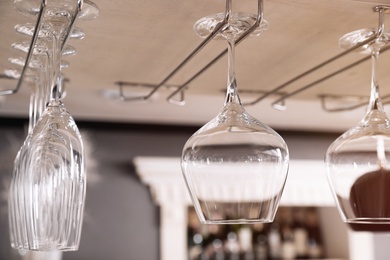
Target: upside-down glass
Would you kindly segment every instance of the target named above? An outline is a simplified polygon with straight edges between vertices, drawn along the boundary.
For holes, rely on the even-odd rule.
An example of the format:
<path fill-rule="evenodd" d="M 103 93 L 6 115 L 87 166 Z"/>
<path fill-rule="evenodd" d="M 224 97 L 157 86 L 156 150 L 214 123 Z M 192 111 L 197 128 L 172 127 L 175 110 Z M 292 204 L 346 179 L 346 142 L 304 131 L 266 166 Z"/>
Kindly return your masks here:
<path fill-rule="evenodd" d="M 364 40 L 378 32 L 377 39 L 371 43 L 363 46 L 363 51 L 370 51 L 372 59 L 372 69 L 371 92 L 367 113 L 359 123 L 334 141 L 328 149 L 325 160 L 329 180 L 341 218 L 354 230 L 361 231 L 390 231 L 390 157 L 390 122 L 385 112 L 381 101 L 377 76 L 377 65 L 380 48 L 387 44 L 390 38 L 390 33 L 384 31 L 383 14 L 389 11 L 389 7 L 380 6 L 375 10 L 379 12 L 380 20 L 378 30 L 366 29 L 355 31 L 346 35 L 340 39 L 341 46 L 350 47 Z"/>
<path fill-rule="evenodd" d="M 27 243 L 27 238 L 25 226 L 25 219 L 21 211 L 24 202 L 22 199 L 24 190 L 19 188 L 22 186 L 21 182 L 21 176 L 20 159 L 23 158 L 24 154 L 29 148 L 29 144 L 26 140 L 18 152 L 14 162 L 14 167 L 10 184 L 8 205 L 9 207 L 9 220 L 10 240 L 12 248 L 23 249 Z M 40 112 L 39 108 L 41 100 L 40 95 L 40 83 L 41 83 L 37 74 L 42 73 L 39 71 L 35 71 L 24 80 L 29 83 L 31 86 L 29 113 L 29 121 L 28 134 L 30 134 L 40 116 Z"/>
<path fill-rule="evenodd" d="M 63 106 L 60 97 L 60 84 L 56 84 L 52 99 L 31 133 L 29 140 L 29 146 L 30 150 L 24 161 L 24 168 L 28 173 L 24 178 L 25 198 L 25 213 L 27 218 L 26 227 L 30 250 L 48 251 L 53 250 L 77 250 L 79 245 L 83 216 L 86 186 L 86 174 L 83 143 L 78 129 L 73 119 Z"/>
<path fill-rule="evenodd" d="M 24 168 L 23 160 L 24 162 L 26 155 L 30 150 L 30 136 L 37 122 L 45 108 L 49 98 L 50 82 L 49 77 L 52 66 L 52 48 L 48 48 L 46 44 L 41 44 L 36 44 L 32 52 L 31 60 L 35 65 L 31 68 L 31 61 L 28 67 L 28 72 L 32 72 L 28 78 L 27 78 L 29 82 L 31 77 L 33 77 L 30 102 L 28 136 L 18 152 L 14 162 L 14 167 L 12 175 L 9 196 L 9 218 L 10 240 L 12 248 L 25 249 L 29 248 L 26 227 L 24 191 L 23 186 L 24 177 L 29 173 Z M 23 60 L 22 66 L 26 66 L 25 61 Z M 28 51 L 23 48 L 19 50 Z"/>
<path fill-rule="evenodd" d="M 15 162 L 16 180 L 13 185 L 14 193 L 17 197 L 10 206 L 10 231 L 17 234 L 10 239 L 14 243 L 13 247 L 39 251 L 49 251 L 58 250 L 65 251 L 78 249 L 82 225 L 86 186 L 86 177 L 83 145 L 79 131 L 73 119 L 63 106 L 61 98 L 62 92 L 60 65 L 62 48 L 66 31 L 75 12 L 70 9 L 76 10 L 78 2 L 74 1 L 53 1 L 45 15 L 45 21 L 51 30 L 51 39 L 46 39 L 47 43 L 51 42 L 50 58 L 51 58 L 48 77 L 51 90 L 51 99 L 46 109 L 27 138 Z"/>
<path fill-rule="evenodd" d="M 226 99 L 224 106 L 219 114 L 190 137 L 183 149 L 181 164 L 184 177 L 197 214 L 202 223 L 226 224 L 264 222 L 272 222 L 276 213 L 287 176 L 289 155 L 287 146 L 282 138 L 271 128 L 249 115 L 242 106 L 239 98 L 236 84 L 234 52 L 235 46 L 235 38 L 249 28 L 256 20 L 255 16 L 240 13 L 230 15 L 230 19 L 228 24 L 221 34 L 228 41 L 228 79 Z M 194 27 L 200 36 L 207 36 L 203 32 L 213 30 L 217 24 L 223 20 L 223 13 L 198 20 Z M 266 29 L 267 23 L 263 19 L 257 34 Z"/>

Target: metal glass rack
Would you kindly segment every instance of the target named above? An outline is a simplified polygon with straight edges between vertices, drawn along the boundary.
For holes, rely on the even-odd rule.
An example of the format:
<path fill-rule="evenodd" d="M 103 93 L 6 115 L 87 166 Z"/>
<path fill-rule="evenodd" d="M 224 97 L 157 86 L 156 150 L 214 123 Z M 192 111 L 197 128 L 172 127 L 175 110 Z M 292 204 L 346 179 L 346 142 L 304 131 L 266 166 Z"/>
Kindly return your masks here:
<path fill-rule="evenodd" d="M 286 109 L 285 101 L 289 98 L 317 85 L 322 82 L 348 70 L 370 59 L 370 56 L 367 56 L 306 85 L 301 87 L 294 91 L 290 92 L 285 91 L 291 84 L 336 61 L 342 58 L 348 54 L 374 41 L 381 35 L 380 26 L 378 26 L 376 32 L 367 39 L 315 66 L 280 85 L 275 87 L 271 91 L 265 92 L 258 91 L 259 97 L 251 101 L 243 104 L 248 106 L 256 104 L 268 97 L 274 95 L 279 96 L 272 104 L 273 107 L 280 110 Z M 157 85 L 149 84 L 137 83 L 120 81 L 115 83 L 119 88 L 120 100 L 124 101 L 147 100 L 162 87 L 168 87 L 167 82 L 176 74 L 193 58 L 222 30 L 227 23 L 229 18 L 228 16 L 230 7 L 229 0 L 226 0 L 225 18 L 214 30 L 209 36 L 205 39 L 170 73 Z M 201 69 L 181 85 L 172 87 L 176 89 L 167 97 L 167 101 L 174 104 L 185 105 L 184 93 L 190 83 L 198 77 L 208 69 L 227 53 L 227 48 Z M 124 90 L 125 87 L 138 87 L 141 86 L 146 86 L 153 89 L 147 95 L 136 97 L 125 97 Z M 236 45 L 242 41 L 259 26 L 263 17 L 263 0 L 258 0 L 257 20 L 248 31 L 243 34 L 236 42 Z M 348 98 L 346 97 L 333 97 L 322 95 L 320 97 L 324 111 L 333 112 L 355 109 L 360 106 L 353 106 L 335 109 L 330 109 L 323 103 L 332 98 Z M 389 12 L 382 4 L 373 8 L 373 12 Z M 390 45 L 381 49 L 382 53 L 390 49 Z M 178 100 L 173 98 L 180 93 L 180 97 Z"/>
<path fill-rule="evenodd" d="M 134 84 L 130 82 L 116 82 L 120 89 L 120 99 L 124 101 L 147 100 L 161 88 L 189 62 L 193 58 L 213 39 L 219 34 L 228 23 L 230 14 L 231 6 L 231 0 L 226 0 L 226 7 L 224 15 L 224 20 L 216 26 L 212 33 L 201 42 L 181 63 L 158 84 L 154 86 L 152 90 L 146 95 L 137 97 L 126 97 L 123 93 L 123 86 L 134 86 Z M 174 104 L 183 105 L 185 102 L 183 93 L 190 83 L 208 69 L 226 54 L 227 54 L 227 49 L 225 49 L 194 75 L 181 85 L 175 87 L 176 89 L 167 97 L 167 101 Z M 235 43 L 236 45 L 241 42 L 255 30 L 258 28 L 261 23 L 263 16 L 263 0 L 258 0 L 258 7 L 256 20 L 254 24 L 244 33 L 239 37 L 237 39 Z M 174 99 L 175 96 L 180 93 L 180 99 L 178 100 Z M 150 88 L 151 84 L 147 84 Z"/>
<path fill-rule="evenodd" d="M 40 10 L 37 17 L 37 22 L 36 22 L 34 31 L 26 58 L 25 64 L 22 69 L 21 74 L 19 78 L 15 88 L 11 89 L 3 90 L 0 91 L 0 96 L 5 95 L 9 95 L 17 93 L 21 87 L 25 78 L 26 72 L 31 60 L 33 53 L 34 47 L 37 41 L 39 33 L 40 33 L 41 27 L 44 22 L 44 13 L 46 12 L 48 4 L 47 3 L 48 0 L 41 0 Z M 77 20 L 79 12 L 81 11 L 83 4 L 83 0 L 78 0 L 77 7 L 73 16 L 69 27 L 67 28 L 65 36 L 62 40 L 64 41 L 61 44 L 61 49 L 63 49 L 67 42 Z M 6 76 L 1 76 L 4 77 Z"/>
<path fill-rule="evenodd" d="M 178 65 L 157 85 L 145 83 L 138 83 L 121 81 L 115 82 L 119 89 L 119 100 L 126 101 L 147 100 L 151 98 L 153 94 L 163 88 L 174 89 L 172 93 L 167 97 L 167 101 L 173 104 L 180 105 L 185 105 L 185 96 L 184 94 L 190 83 L 206 71 L 227 53 L 227 49 L 224 50 L 201 69 L 181 85 L 170 85 L 166 83 L 195 57 L 208 43 L 217 36 L 228 22 L 231 8 L 231 0 L 226 0 L 226 7 L 224 15 L 224 19 L 214 30 L 211 34 L 207 37 Z M 248 106 L 256 104 L 268 97 L 276 94 L 279 97 L 271 104 L 274 108 L 282 110 L 286 108 L 285 100 L 317 85 L 322 82 L 348 70 L 370 59 L 369 55 L 355 62 L 333 72 L 311 83 L 301 87 L 294 91 L 290 92 L 285 91 L 291 84 L 334 62 L 340 59 L 355 50 L 376 40 L 381 34 L 379 26 L 375 33 L 367 39 L 315 66 L 267 92 L 258 92 L 260 96 L 251 101 L 243 104 Z M 10 95 L 18 92 L 25 78 L 27 67 L 26 65 L 30 63 L 32 55 L 32 50 L 37 40 L 44 17 L 43 15 L 47 7 L 47 0 L 42 0 L 40 9 L 25 64 L 15 88 L 4 90 L 0 90 L 0 95 Z M 258 0 L 257 17 L 256 22 L 240 37 L 236 40 L 236 44 L 240 43 L 260 25 L 263 17 L 263 0 Z M 133 97 L 125 96 L 124 87 L 138 87 L 141 86 L 151 89 L 148 94 L 141 96 Z M 78 0 L 78 7 L 61 46 L 64 47 L 73 29 L 79 13 L 83 5 L 83 0 Z M 356 106 L 347 107 L 335 109 L 328 109 L 325 104 L 326 100 L 333 98 L 342 98 L 322 95 L 320 97 L 324 110 L 331 112 L 355 109 Z M 373 12 L 390 12 L 387 9 L 380 5 L 373 8 Z M 386 46 L 381 51 L 382 53 L 390 49 L 390 46 Z"/>

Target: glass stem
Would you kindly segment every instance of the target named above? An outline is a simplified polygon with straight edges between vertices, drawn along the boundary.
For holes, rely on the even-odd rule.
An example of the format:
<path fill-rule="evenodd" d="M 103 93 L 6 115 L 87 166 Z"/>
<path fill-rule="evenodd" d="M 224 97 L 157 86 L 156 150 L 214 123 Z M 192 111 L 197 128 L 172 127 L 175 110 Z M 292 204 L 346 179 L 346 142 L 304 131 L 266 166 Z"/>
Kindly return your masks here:
<path fill-rule="evenodd" d="M 239 104 L 241 104 L 240 98 L 239 98 L 236 80 L 235 65 L 235 37 L 234 33 L 229 33 L 229 32 L 225 35 L 228 45 L 228 70 L 227 89 L 227 93 L 226 97 L 225 104 L 233 102 Z"/>
<path fill-rule="evenodd" d="M 372 47 L 372 55 L 371 53 L 372 61 L 372 68 L 371 89 L 370 100 L 368 109 L 368 113 L 375 110 L 383 114 L 378 116 L 380 117 L 385 116 L 385 114 L 380 95 L 377 71 L 379 54 L 380 48 L 374 43 Z M 380 168 L 384 168 L 385 165 L 387 165 L 385 144 L 384 140 L 382 136 L 377 136 L 377 152 L 378 164 Z"/>
<path fill-rule="evenodd" d="M 60 34 L 56 32 L 54 32 L 53 41 L 53 51 L 52 49 L 53 55 L 53 65 L 51 73 L 51 100 L 56 102 L 57 104 L 60 100 L 60 98 L 61 92 L 60 86 L 61 66 L 61 51 L 62 53 L 61 46 L 62 46 Z"/>
<path fill-rule="evenodd" d="M 375 42 L 372 47 L 372 52 L 371 56 L 372 62 L 372 68 L 371 87 L 371 91 L 369 104 L 368 108 L 368 112 L 370 112 L 373 110 L 383 111 L 383 108 L 380 96 L 379 86 L 377 72 L 379 53 L 379 47 L 375 46 Z"/>
<path fill-rule="evenodd" d="M 369 114 L 372 110 L 376 110 L 379 112 L 385 113 L 381 100 L 379 88 L 378 77 L 377 72 L 379 53 L 380 48 L 374 45 L 372 51 L 372 69 L 371 90 L 370 101 L 368 111 Z M 377 153 L 379 168 L 384 168 L 386 164 L 387 166 L 386 151 L 385 144 L 384 140 L 382 136 L 377 136 Z"/>
<path fill-rule="evenodd" d="M 41 72 L 40 83 L 40 91 L 39 89 L 40 95 L 39 114 L 43 113 L 50 99 L 51 79 L 51 73 L 53 65 L 52 64 L 52 55 L 49 50 L 48 50 L 46 54 L 43 58 L 43 62 L 44 66 Z"/>
<path fill-rule="evenodd" d="M 50 81 L 49 77 L 50 77 L 49 73 L 51 65 L 50 58 L 51 60 L 51 55 L 48 50 L 47 50 L 44 56 L 40 57 L 41 62 L 42 64 L 36 84 L 36 109 L 34 114 L 35 118 L 35 123 L 38 121 L 41 116 L 41 115 L 46 108 L 48 101 L 49 96 L 47 90 L 48 92 Z"/>
<path fill-rule="evenodd" d="M 377 70 L 380 51 L 381 46 L 384 44 L 382 37 L 384 32 L 384 19 L 385 9 L 383 6 L 378 8 L 379 15 L 377 33 L 377 37 L 375 41 L 370 45 L 371 51 L 372 68 L 371 87 L 371 91 L 369 104 L 367 113 L 369 113 L 374 110 L 381 111 L 379 112 L 384 112 L 380 96 L 378 79 Z"/>

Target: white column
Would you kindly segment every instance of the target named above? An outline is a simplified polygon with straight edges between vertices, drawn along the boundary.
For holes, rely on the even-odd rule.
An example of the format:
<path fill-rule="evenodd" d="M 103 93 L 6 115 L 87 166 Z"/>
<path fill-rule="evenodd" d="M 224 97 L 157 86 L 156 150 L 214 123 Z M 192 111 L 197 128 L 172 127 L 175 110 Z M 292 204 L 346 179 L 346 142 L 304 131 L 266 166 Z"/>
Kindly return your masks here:
<path fill-rule="evenodd" d="M 187 259 L 187 239 L 186 235 L 187 217 L 187 207 L 183 205 L 179 206 L 174 204 L 170 205 L 161 205 L 160 211 L 161 216 L 160 235 L 160 252 L 161 254 L 160 259 L 162 260 L 183 259 Z"/>
<path fill-rule="evenodd" d="M 368 232 L 357 232 L 350 230 L 348 231 L 349 249 L 349 258 L 352 260 L 379 260 L 375 258 L 375 251 L 373 234 Z"/>
<path fill-rule="evenodd" d="M 389 259 L 390 249 L 390 233 L 388 232 L 381 232 L 373 234 L 373 241 L 375 256 L 375 260 L 387 260 Z"/>

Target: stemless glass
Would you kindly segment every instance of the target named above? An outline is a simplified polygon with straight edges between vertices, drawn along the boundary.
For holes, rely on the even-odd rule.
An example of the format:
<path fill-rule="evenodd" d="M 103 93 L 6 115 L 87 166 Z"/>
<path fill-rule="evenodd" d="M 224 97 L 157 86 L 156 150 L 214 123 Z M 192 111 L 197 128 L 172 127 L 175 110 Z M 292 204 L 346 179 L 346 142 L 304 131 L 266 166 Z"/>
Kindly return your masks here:
<path fill-rule="evenodd" d="M 325 159 L 328 177 L 342 220 L 348 224 L 353 230 L 362 231 L 390 231 L 390 163 L 389 159 L 390 149 L 390 122 L 383 108 L 380 96 L 377 75 L 377 65 L 380 49 L 390 40 L 390 34 L 384 31 L 383 15 L 390 10 L 388 6 L 378 6 L 375 10 L 379 12 L 380 19 L 377 39 L 362 48 L 362 52 L 371 51 L 372 63 L 371 94 L 367 112 L 363 119 L 357 125 L 346 132 L 332 143 L 327 152 Z M 340 46 L 349 46 L 365 40 L 376 31 L 365 29 L 349 33 L 340 39 Z"/>
<path fill-rule="evenodd" d="M 272 222 L 276 213 L 287 176 L 289 155 L 287 146 L 282 138 L 272 129 L 251 116 L 246 112 L 240 101 L 236 84 L 234 52 L 235 46 L 235 38 L 248 29 L 253 23 L 253 15 L 231 14 L 230 19 L 221 35 L 228 41 L 228 79 L 226 99 L 224 106 L 219 114 L 190 137 L 183 149 L 181 164 L 184 177 L 196 211 L 201 222 L 208 224 L 228 224 L 241 223 Z M 220 15 L 203 18 L 195 24 L 195 30 L 203 35 L 206 26 L 210 32 L 224 17 Z M 266 23 L 263 19 L 259 30 L 266 30 Z"/>

